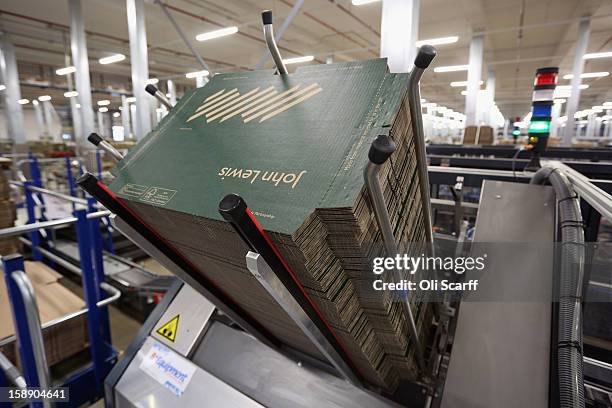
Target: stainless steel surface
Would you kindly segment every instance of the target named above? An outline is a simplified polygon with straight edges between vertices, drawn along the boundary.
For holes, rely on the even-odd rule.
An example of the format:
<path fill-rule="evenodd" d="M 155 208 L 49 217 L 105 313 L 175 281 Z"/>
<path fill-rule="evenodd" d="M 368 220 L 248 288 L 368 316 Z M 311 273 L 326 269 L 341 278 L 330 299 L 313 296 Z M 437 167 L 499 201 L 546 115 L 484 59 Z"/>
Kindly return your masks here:
<path fill-rule="evenodd" d="M 458 204 L 451 200 L 432 198 L 431 203 L 432 207 L 437 210 L 444 210 L 455 211 Z M 479 207 L 479 203 L 465 202 L 461 202 L 460 204 L 463 213 L 472 216 L 476 215 Z"/>
<path fill-rule="evenodd" d="M 547 160 L 542 160 L 543 166 L 557 168 L 568 178 L 577 194 L 586 201 L 605 218 L 610 221 L 612 221 L 612 196 L 593 184 L 589 178 L 559 161 Z"/>
<path fill-rule="evenodd" d="M 62 226 L 70 225 L 75 223 L 78 221 L 74 216 L 69 218 L 48 221 L 44 221 L 30 224 L 26 224 L 18 226 L 0 229 L 0 238 L 5 237 L 18 235 L 37 230 L 49 228 L 56 228 Z M 93 219 L 100 218 L 111 215 L 109 211 L 99 211 L 97 212 L 88 214 L 87 219 Z"/>
<path fill-rule="evenodd" d="M 160 7 L 163 12 L 172 25 L 179 35 L 187 47 L 191 52 L 202 67 L 209 72 L 211 76 L 215 75 L 208 65 L 199 53 L 193 46 L 186 35 L 184 33 L 182 29 L 178 24 L 170 12 L 166 8 L 164 4 L 161 0 L 154 0 Z"/>
<path fill-rule="evenodd" d="M 399 252 L 397 242 L 394 236 L 393 231 L 383 193 L 379 182 L 378 175 L 380 166 L 369 161 L 364 170 L 364 178 L 373 206 L 376 219 L 381 233 L 386 254 L 389 257 L 395 257 Z M 410 294 L 406 293 L 406 300 L 403 304 L 404 311 L 406 315 L 409 329 L 412 347 L 414 348 L 420 371 L 425 371 L 425 363 L 423 351 L 421 343 L 414 340 L 418 339 L 418 334 L 414 317 L 408 298 Z M 404 278 L 400 276 L 398 271 L 394 269 L 394 281 L 399 282 Z M 429 207 L 429 203 L 424 209 L 426 213 Z"/>
<path fill-rule="evenodd" d="M 334 366 L 341 376 L 355 385 L 360 385 L 359 379 L 347 363 L 331 344 L 302 308 L 265 261 L 259 254 L 249 251 L 246 256 L 246 263 L 249 270 L 257 279 L 261 283 L 264 288 L 276 301 L 315 346 L 320 353 L 325 357 L 330 364 Z"/>
<path fill-rule="evenodd" d="M 139 407 L 174 408 L 179 407 L 234 408 L 263 408 L 263 406 L 203 369 L 197 367 L 183 395 L 179 398 L 146 373 L 139 368 L 148 351 L 156 341 L 153 337 L 148 337 L 142 347 L 138 352 L 119 381 L 115 389 L 115 404 L 116 408 Z M 176 358 L 184 359 L 181 355 L 176 354 Z"/>
<path fill-rule="evenodd" d="M 182 269 L 165 254 L 152 245 L 148 240 L 117 216 L 113 214 L 111 221 L 114 227 L 135 244 L 138 246 L 150 256 L 155 259 L 164 267 L 188 285 L 192 287 L 214 304 L 217 308 L 230 317 L 234 322 L 266 344 L 273 346 L 270 340 L 236 313 L 207 290 L 202 284 L 197 281 L 186 271 Z"/>
<path fill-rule="evenodd" d="M 602 361 L 587 357 L 584 357 L 584 376 L 589 378 L 598 380 L 603 383 L 605 383 L 612 386 L 612 364 Z"/>
<path fill-rule="evenodd" d="M 506 178 L 513 178 L 517 179 L 528 180 L 532 177 L 534 173 L 525 171 L 521 172 L 515 172 L 504 170 L 482 169 L 439 166 L 428 166 L 427 168 L 429 173 L 447 173 L 467 175 L 474 174 L 472 175 L 484 176 L 482 175 L 493 177 L 498 176 Z"/>
<path fill-rule="evenodd" d="M 275 42 L 278 43 L 295 18 L 299 13 L 303 5 L 305 0 L 297 0 L 293 5 L 286 17 L 285 17 L 281 26 L 274 36 Z M 256 64 L 255 69 L 259 70 L 263 68 L 270 57 L 270 53 L 268 51 L 264 51 L 264 52 L 258 63 Z"/>
<path fill-rule="evenodd" d="M 327 372 L 283 354 L 264 345 L 246 333 L 217 322 L 213 322 L 193 358 L 194 363 L 218 378 L 266 407 L 275 408 L 325 408 L 329 407 L 348 408 L 399 408 L 397 404 L 379 395 L 369 392 Z"/>
<path fill-rule="evenodd" d="M 556 203 L 553 191 L 550 187 L 486 180 L 482 191 L 474 241 L 494 244 L 487 247 L 487 265 L 492 265 L 480 279 L 477 293 L 482 294 L 483 298 L 494 299 L 503 291 L 505 299 L 524 299 L 524 291 L 536 292 L 540 301 L 465 301 L 461 303 L 450 361 L 441 404 L 441 408 L 486 407 L 548 407 L 551 318 L 552 284 Z M 513 244 L 524 243 L 526 239 L 542 247 L 537 251 L 526 251 L 520 254 L 508 253 Z M 507 262 L 510 255 L 512 262 Z"/>
<path fill-rule="evenodd" d="M 87 200 L 81 198 L 75 197 L 57 192 L 50 190 L 30 185 L 29 190 L 43 194 L 52 196 L 68 201 L 73 202 L 78 204 L 87 205 Z M 25 189 L 23 182 L 9 181 L 10 185 L 18 186 Z"/>
<path fill-rule="evenodd" d="M 173 106 L 169 99 L 165 96 L 165 94 L 158 89 L 155 93 L 154 97 L 169 110 L 170 110 L 174 107 Z"/>
<path fill-rule="evenodd" d="M 185 357 L 189 357 L 193 351 L 193 347 L 197 344 L 210 320 L 215 311 L 215 306 L 193 288 L 187 285 L 183 285 L 179 292 L 168 307 L 161 317 L 151 333 L 154 338 Z M 171 341 L 158 333 L 159 329 L 176 317 L 179 316 L 177 329 L 175 335 L 175 340 Z"/>
<path fill-rule="evenodd" d="M 409 76 L 408 91 L 408 95 L 412 128 L 415 145 L 421 195 L 421 199 L 424 210 L 424 221 L 426 228 L 426 234 L 427 242 L 433 243 L 433 228 L 430 204 L 430 187 L 428 175 L 428 171 L 422 115 L 422 107 L 421 109 L 419 82 L 423 74 L 424 70 L 414 66 Z"/>
<path fill-rule="evenodd" d="M 109 143 L 108 142 L 103 140 L 98 145 L 99 149 L 100 148 L 110 155 L 114 160 L 119 161 L 123 159 L 123 155 L 117 150 Z"/>
<path fill-rule="evenodd" d="M 111 285 L 104 282 L 100 282 L 100 288 L 106 292 L 111 294 L 111 295 L 97 302 L 96 305 L 99 309 L 100 308 L 104 307 L 118 300 L 121 296 L 121 292 L 117 289 Z"/>
<path fill-rule="evenodd" d="M 19 388 L 24 389 L 27 385 L 24 378 L 18 370 L 6 356 L 0 351 L 0 370 L 2 370 L 7 379 L 13 384 Z"/>
<path fill-rule="evenodd" d="M 21 271 L 14 271 L 11 275 L 11 277 L 19 289 L 25 307 L 27 324 L 30 334 L 31 345 L 33 350 L 39 386 L 42 388 L 48 388 L 50 384 L 49 368 L 47 362 L 42 334 L 39 312 L 33 288 L 30 281 L 25 272 Z M 43 402 L 43 406 L 50 406 L 50 402 Z M 24 339 L 19 338 L 20 344 Z M 13 319 L 17 318 L 13 315 Z"/>
<path fill-rule="evenodd" d="M 267 46 L 272 57 L 279 74 L 284 75 L 288 73 L 287 69 L 283 61 L 275 40 L 274 37 L 273 24 L 267 24 L 263 26 L 264 35 Z"/>

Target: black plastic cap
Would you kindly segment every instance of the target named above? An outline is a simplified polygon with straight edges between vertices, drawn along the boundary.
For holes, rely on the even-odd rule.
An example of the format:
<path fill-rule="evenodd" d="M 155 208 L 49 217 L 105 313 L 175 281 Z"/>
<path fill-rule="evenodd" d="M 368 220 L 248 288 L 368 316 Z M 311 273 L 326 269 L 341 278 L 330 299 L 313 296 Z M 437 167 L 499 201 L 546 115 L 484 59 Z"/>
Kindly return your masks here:
<path fill-rule="evenodd" d="M 540 74 L 549 73 L 557 73 L 559 72 L 559 68 L 557 67 L 545 67 L 541 68 L 538 68 L 536 71 L 536 75 Z"/>
<path fill-rule="evenodd" d="M 218 209 L 220 214 L 228 221 L 236 221 L 241 219 L 246 213 L 247 207 L 246 203 L 242 197 L 236 194 L 228 194 L 220 201 Z"/>
<path fill-rule="evenodd" d="M 103 138 L 96 133 L 91 133 L 88 137 L 88 141 L 92 143 L 93 145 L 98 146 L 101 141 L 102 143 L 103 139 Z"/>
<path fill-rule="evenodd" d="M 396 149 L 396 144 L 389 136 L 385 135 L 379 135 L 372 143 L 368 155 L 369 160 L 373 163 L 379 165 L 383 164 L 391 155 Z"/>
<path fill-rule="evenodd" d="M 145 87 L 146 92 L 147 92 L 152 95 L 155 96 L 155 95 L 158 90 L 154 85 L 150 84 Z"/>
<path fill-rule="evenodd" d="M 420 47 L 420 48 L 414 62 L 415 66 L 422 69 L 426 69 L 430 64 L 437 54 L 436 50 L 433 46 L 429 45 L 424 45 Z"/>
<path fill-rule="evenodd" d="M 268 25 L 272 24 L 273 20 L 273 14 L 271 10 L 264 10 L 262 13 L 262 20 L 264 25 Z"/>

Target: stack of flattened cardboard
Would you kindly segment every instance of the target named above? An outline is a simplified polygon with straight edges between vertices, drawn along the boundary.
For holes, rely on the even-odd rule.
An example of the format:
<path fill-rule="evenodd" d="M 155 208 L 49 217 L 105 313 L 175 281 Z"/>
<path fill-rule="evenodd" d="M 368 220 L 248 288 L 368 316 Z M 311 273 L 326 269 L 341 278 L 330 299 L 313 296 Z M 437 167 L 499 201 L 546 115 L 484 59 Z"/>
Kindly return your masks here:
<path fill-rule="evenodd" d="M 78 296 L 59 283 L 60 275 L 42 263 L 26 261 L 25 266 L 26 272 L 33 286 L 39 311 L 40 320 L 42 324 L 77 311 L 84 307 L 84 301 Z M 86 315 L 81 316 L 65 321 L 58 325 L 43 331 L 43 337 L 48 364 L 53 365 L 85 349 L 87 345 Z M 0 335 L 0 340 L 15 334 L 11 308 L 9 301 L 4 278 L 0 282 Z M 14 363 L 18 363 L 16 343 L 13 342 L 1 348 L 2 350 Z"/>
<path fill-rule="evenodd" d="M 187 94 L 158 127 L 143 140 L 113 170 L 116 177 L 109 189 L 198 269 L 195 273 L 203 275 L 278 339 L 300 351 L 319 357 L 319 353 L 246 268 L 245 257 L 248 247 L 218 212 L 218 202 L 228 193 L 240 193 L 341 342 L 356 370 L 369 384 L 392 392 L 402 378 L 414 379 L 417 371 L 409 337 L 405 309 L 388 293 L 365 290 L 373 281 L 369 258 L 381 255 L 381 238 L 362 176 L 371 142 L 380 134 L 390 134 L 399 148 L 381 170 L 380 179 L 398 241 L 423 243 L 426 235 L 407 96 L 407 74 L 389 74 L 385 59 L 305 67 L 287 76 L 274 75 L 269 70 L 216 75 L 206 86 Z M 419 304 L 420 292 L 412 296 L 421 343 L 427 341 L 432 312 L 429 304 Z"/>
<path fill-rule="evenodd" d="M 9 168 L 11 164 L 11 159 L 0 158 L 0 229 L 14 226 L 14 223 L 16 219 L 16 208 L 15 203 L 11 200 L 10 191 L 10 187 L 8 179 L 5 174 L 5 170 Z M 5 237 L 0 239 L 0 255 L 7 255 L 20 252 L 21 250 L 21 246 L 18 237 Z"/>

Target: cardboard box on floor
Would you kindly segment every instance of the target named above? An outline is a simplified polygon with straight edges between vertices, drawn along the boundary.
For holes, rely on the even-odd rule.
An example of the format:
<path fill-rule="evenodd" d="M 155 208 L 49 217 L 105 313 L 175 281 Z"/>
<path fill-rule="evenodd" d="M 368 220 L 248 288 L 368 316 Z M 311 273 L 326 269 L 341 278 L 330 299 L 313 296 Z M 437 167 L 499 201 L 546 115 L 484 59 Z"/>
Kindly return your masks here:
<path fill-rule="evenodd" d="M 84 301 L 78 296 L 70 291 L 58 282 L 61 275 L 39 262 L 25 261 L 26 272 L 32 283 L 36 297 L 40 318 L 42 324 L 65 315 L 79 310 L 86 306 Z M 83 315 L 62 323 L 43 332 L 43 336 L 48 364 L 53 365 L 83 350 L 87 345 L 87 337 L 86 316 Z M 15 334 L 13 323 L 11 306 L 10 306 L 4 277 L 0 281 L 0 333 L 0 340 Z M 10 360 L 17 364 L 18 353 L 14 342 L 1 348 Z"/>

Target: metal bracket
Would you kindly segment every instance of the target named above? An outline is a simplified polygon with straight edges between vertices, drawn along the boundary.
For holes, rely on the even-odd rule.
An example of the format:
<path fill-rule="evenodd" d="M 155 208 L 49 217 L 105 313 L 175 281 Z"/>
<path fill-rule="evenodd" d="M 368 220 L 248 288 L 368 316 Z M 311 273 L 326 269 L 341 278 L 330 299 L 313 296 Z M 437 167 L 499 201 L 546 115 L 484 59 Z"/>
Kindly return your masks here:
<path fill-rule="evenodd" d="M 255 276 L 265 289 L 276 301 L 322 354 L 338 371 L 344 379 L 356 385 L 360 386 L 360 382 L 352 370 L 329 342 L 323 334 L 310 318 L 303 308 L 301 307 L 260 254 L 250 251 L 246 255 L 247 269 Z"/>
<path fill-rule="evenodd" d="M 273 16 L 271 10 L 265 10 L 262 14 L 263 28 L 265 40 L 271 55 L 273 59 L 279 74 L 284 75 L 289 74 L 284 63 L 281 56 L 274 37 L 273 24 Z"/>

